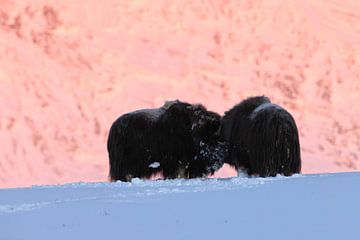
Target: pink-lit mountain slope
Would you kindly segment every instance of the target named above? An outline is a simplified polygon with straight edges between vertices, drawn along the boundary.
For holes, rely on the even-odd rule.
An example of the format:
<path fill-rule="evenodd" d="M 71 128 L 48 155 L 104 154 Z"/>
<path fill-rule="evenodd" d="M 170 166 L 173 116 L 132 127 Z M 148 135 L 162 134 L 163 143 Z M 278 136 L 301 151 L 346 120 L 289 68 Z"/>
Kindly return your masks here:
<path fill-rule="evenodd" d="M 286 107 L 295 116 L 301 136 L 303 173 L 353 171 L 360 170 L 360 106 L 360 0 L 309 1 L 254 1 L 149 1 L 99 1 L 71 0 L 55 1 L 35 0 L 14 1 L 0 0 L 0 187 L 28 186 L 34 184 L 48 184 L 78 181 L 107 181 L 108 164 L 106 141 L 109 127 L 118 116 L 128 111 L 143 108 L 159 107 L 165 100 L 176 99 L 203 103 L 210 109 L 222 113 L 247 96 L 262 94 L 268 95 L 273 101 Z M 219 176 L 232 175 L 232 171 L 225 169 Z"/>

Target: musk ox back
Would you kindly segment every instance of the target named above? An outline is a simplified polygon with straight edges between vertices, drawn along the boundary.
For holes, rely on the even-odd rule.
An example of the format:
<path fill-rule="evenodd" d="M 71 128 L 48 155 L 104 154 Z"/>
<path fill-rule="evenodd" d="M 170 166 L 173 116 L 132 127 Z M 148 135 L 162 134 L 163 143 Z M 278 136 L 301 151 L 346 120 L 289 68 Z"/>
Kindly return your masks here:
<path fill-rule="evenodd" d="M 222 136 L 229 145 L 229 153 L 225 161 L 236 168 L 237 170 L 246 169 L 249 175 L 258 175 L 263 177 L 281 174 L 288 176 L 301 171 L 301 163 L 299 139 L 297 127 L 295 121 L 289 112 L 277 105 L 270 102 L 269 98 L 262 96 L 248 98 L 225 113 L 222 122 L 221 130 Z"/>
<path fill-rule="evenodd" d="M 129 181 L 134 177 L 145 178 L 149 178 L 154 175 L 161 173 L 165 179 L 178 177 L 187 178 L 202 177 L 212 173 L 222 166 L 226 149 L 225 144 L 219 142 L 219 138 L 220 116 L 213 112 L 208 111 L 201 105 L 192 105 L 184 102 L 176 101 L 166 102 L 161 108 L 140 110 L 122 115 L 113 124 L 110 129 L 107 146 L 109 155 L 110 173 L 110 179 L 114 181 L 116 180 Z"/>

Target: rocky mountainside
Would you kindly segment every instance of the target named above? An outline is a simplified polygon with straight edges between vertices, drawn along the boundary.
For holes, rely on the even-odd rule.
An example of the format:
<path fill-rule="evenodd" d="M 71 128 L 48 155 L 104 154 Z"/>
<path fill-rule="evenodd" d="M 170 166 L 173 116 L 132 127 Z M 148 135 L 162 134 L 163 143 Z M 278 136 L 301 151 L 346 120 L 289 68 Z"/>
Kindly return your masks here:
<path fill-rule="evenodd" d="M 155 1 L 145 0 L 123 1 L 110 0 L 101 2 L 80 0 L 76 1 L 66 0 L 61 1 L 31 0 L 18 1 L 0 0 L 0 187 L 26 186 L 34 184 L 48 184 L 78 181 L 103 181 L 107 180 L 108 164 L 106 141 L 109 127 L 119 115 L 136 109 L 158 107 L 166 100 L 179 99 L 195 103 L 203 103 L 210 109 L 222 113 L 247 96 L 262 94 L 268 95 L 273 101 L 286 107 L 296 119 L 301 136 L 303 173 L 353 171 L 360 170 L 360 109 L 358 105 L 360 98 L 360 2 L 356 0 L 306 1 L 257 0 L 249 1 L 224 0 L 202 1 Z M 232 175 L 233 171 L 225 169 L 219 175 Z"/>

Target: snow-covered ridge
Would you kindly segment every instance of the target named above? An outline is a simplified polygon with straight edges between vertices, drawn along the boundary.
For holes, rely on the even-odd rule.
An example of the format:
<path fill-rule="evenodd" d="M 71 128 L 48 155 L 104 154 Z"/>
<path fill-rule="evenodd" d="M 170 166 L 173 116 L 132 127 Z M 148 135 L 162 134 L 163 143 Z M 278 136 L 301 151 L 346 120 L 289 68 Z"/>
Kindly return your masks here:
<path fill-rule="evenodd" d="M 5 201 L 6 197 L 1 197 L 0 204 L 0 214 L 5 213 L 14 213 L 20 211 L 30 211 L 50 205 L 55 205 L 61 203 L 102 199 L 119 199 L 126 200 L 135 197 L 142 197 L 175 193 L 191 193 L 221 190 L 227 190 L 243 188 L 250 188 L 267 183 L 286 179 L 288 178 L 279 176 L 275 178 L 244 178 L 204 179 L 193 179 L 187 180 L 183 179 L 169 180 L 141 180 L 137 178 L 133 179 L 132 182 L 122 182 L 120 181 L 113 183 L 100 182 L 96 183 L 73 183 L 61 185 L 54 185 L 34 186 L 31 188 L 5 189 L 0 191 L 0 195 L 6 192 L 9 197 L 8 205 Z M 21 192 L 25 194 L 20 200 L 22 201 L 17 204 L 11 204 L 12 201 L 17 199 L 11 199 L 12 194 L 17 195 Z M 60 198 L 68 193 L 73 197 Z M 301 175 L 296 175 L 292 178 L 301 177 Z M 96 189 L 100 189 L 99 193 Z M 29 191 L 32 195 L 28 195 Z"/>
<path fill-rule="evenodd" d="M 54 186 L 35 186 L 31 188 L 0 189 L 0 240 L 28 239 L 154 239 L 276 239 L 359 239 L 360 235 L 359 207 L 360 197 L 360 173 L 340 173 L 338 174 L 308 175 L 296 175 L 291 177 L 257 178 L 240 177 L 223 179 L 163 180 L 156 181 L 135 179 L 130 183 L 119 182 L 111 183 L 77 183 Z"/>

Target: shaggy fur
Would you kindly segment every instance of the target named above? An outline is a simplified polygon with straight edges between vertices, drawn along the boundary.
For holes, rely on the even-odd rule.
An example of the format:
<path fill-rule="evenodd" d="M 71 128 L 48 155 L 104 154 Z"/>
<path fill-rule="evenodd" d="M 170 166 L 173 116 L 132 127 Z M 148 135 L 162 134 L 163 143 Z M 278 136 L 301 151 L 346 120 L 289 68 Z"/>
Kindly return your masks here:
<path fill-rule="evenodd" d="M 213 173 L 223 165 L 224 156 L 227 149 L 225 144 L 219 141 L 220 116 L 213 112 L 208 111 L 201 105 L 192 105 L 184 102 L 176 101 L 167 102 L 161 108 L 140 110 L 122 115 L 112 124 L 109 134 L 107 147 L 108 147 L 110 170 L 110 179 L 114 181 L 116 180 L 129 181 L 133 178 L 137 177 L 142 178 L 149 178 L 153 175 L 161 173 L 165 179 L 181 177 L 186 178 L 203 177 Z"/>
<path fill-rule="evenodd" d="M 242 169 L 246 169 L 249 175 L 258 175 L 263 177 L 281 174 L 288 176 L 301 171 L 301 162 L 298 132 L 296 124 L 290 113 L 283 108 L 270 102 L 270 99 L 264 96 L 259 96 L 246 99 L 224 114 L 222 121 L 221 128 L 221 135 L 229 145 L 229 152 L 226 158 L 225 162 L 235 167 L 238 172 Z"/>

